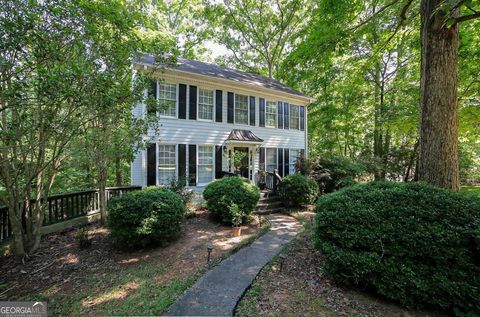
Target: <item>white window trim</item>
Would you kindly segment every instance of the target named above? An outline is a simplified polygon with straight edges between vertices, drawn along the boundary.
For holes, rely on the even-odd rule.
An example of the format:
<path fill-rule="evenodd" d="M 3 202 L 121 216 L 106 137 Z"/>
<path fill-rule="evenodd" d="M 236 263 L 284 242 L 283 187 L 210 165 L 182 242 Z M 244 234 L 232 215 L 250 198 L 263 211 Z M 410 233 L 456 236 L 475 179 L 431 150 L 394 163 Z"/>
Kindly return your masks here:
<path fill-rule="evenodd" d="M 159 146 L 161 145 L 168 146 L 172 146 L 172 144 L 175 148 L 175 179 L 178 180 L 178 144 L 170 143 L 164 143 L 156 142 L 156 186 L 160 186 L 165 184 L 160 184 L 159 177 Z"/>
<path fill-rule="evenodd" d="M 176 96 L 175 101 L 175 116 L 172 116 L 160 114 L 160 112 L 158 112 L 158 116 L 161 118 L 171 118 L 178 119 L 178 115 L 179 93 L 179 85 L 180 84 L 164 81 L 160 83 L 157 79 L 156 83 L 157 81 L 156 89 L 157 87 L 157 101 L 159 98 L 159 87 L 161 83 L 175 85 Z"/>
<path fill-rule="evenodd" d="M 276 129 L 278 129 L 278 102 L 270 100 L 265 100 L 265 128 Z M 275 114 L 276 126 L 268 126 L 267 123 L 267 105 L 270 101 L 271 102 L 275 103 Z"/>
<path fill-rule="evenodd" d="M 236 112 L 236 101 L 237 93 L 234 93 L 234 124 L 236 125 L 249 126 L 250 110 L 250 99 L 248 94 L 241 94 L 239 93 L 238 95 L 246 96 L 247 98 L 247 123 L 237 123 Z"/>
<path fill-rule="evenodd" d="M 202 87 L 197 87 L 197 102 L 196 107 L 197 115 L 196 117 L 198 121 L 211 122 L 215 122 L 216 116 L 216 93 L 215 89 L 213 89 Z M 213 92 L 213 96 L 212 115 L 212 119 L 201 119 L 199 116 L 199 103 L 200 105 L 199 98 L 200 94 L 200 89 L 204 90 L 208 90 Z"/>
<path fill-rule="evenodd" d="M 210 183 L 200 183 L 199 180 L 199 147 L 202 146 L 208 146 L 212 147 L 212 179 L 211 181 L 215 180 L 215 145 L 211 144 L 197 144 L 196 147 L 196 186 L 200 186 L 200 187 L 208 185 Z"/>

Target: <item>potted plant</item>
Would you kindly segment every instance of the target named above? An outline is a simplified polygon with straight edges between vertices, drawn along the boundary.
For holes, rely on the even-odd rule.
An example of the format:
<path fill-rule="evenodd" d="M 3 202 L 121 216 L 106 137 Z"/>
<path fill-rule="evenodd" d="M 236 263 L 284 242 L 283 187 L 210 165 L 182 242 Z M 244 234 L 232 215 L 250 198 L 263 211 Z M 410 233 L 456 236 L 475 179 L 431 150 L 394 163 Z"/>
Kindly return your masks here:
<path fill-rule="evenodd" d="M 230 211 L 232 216 L 232 235 L 233 237 L 237 237 L 241 235 L 241 227 L 243 219 L 243 213 L 240 209 L 237 204 L 233 203 L 230 207 Z"/>
<path fill-rule="evenodd" d="M 258 186 L 260 190 L 264 190 L 266 187 L 265 177 L 266 175 L 265 171 L 262 170 L 258 172 Z"/>

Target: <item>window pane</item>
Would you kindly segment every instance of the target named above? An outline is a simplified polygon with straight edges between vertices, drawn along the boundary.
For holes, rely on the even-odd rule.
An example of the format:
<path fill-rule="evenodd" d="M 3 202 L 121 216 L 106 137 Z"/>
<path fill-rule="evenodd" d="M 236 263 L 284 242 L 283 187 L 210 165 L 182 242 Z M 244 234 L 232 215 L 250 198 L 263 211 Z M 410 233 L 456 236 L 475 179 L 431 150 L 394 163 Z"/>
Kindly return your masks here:
<path fill-rule="evenodd" d="M 265 115 L 265 123 L 267 127 L 277 127 L 277 106 L 276 102 L 267 101 Z"/>
<path fill-rule="evenodd" d="M 213 150 L 213 146 L 207 145 L 200 145 L 198 148 L 198 183 L 207 183 L 213 180 L 213 154 L 214 156 Z"/>
<path fill-rule="evenodd" d="M 290 129 L 299 129 L 299 106 L 294 105 L 290 105 Z"/>
<path fill-rule="evenodd" d="M 290 152 L 289 161 L 290 159 L 289 166 L 289 173 L 292 174 L 296 172 L 296 170 L 295 165 L 298 158 L 300 154 L 300 151 L 298 150 L 291 149 Z"/>
<path fill-rule="evenodd" d="M 248 124 L 248 96 L 235 94 L 235 123 L 242 124 Z"/>
<path fill-rule="evenodd" d="M 274 172 L 274 168 L 275 170 L 277 167 L 277 149 L 269 148 L 267 148 L 266 151 L 266 170 L 270 172 Z"/>
<path fill-rule="evenodd" d="M 158 180 L 160 184 L 167 184 L 171 182 L 175 178 L 176 174 L 176 157 L 175 152 L 176 150 L 175 145 L 158 145 Z"/>
<path fill-rule="evenodd" d="M 176 115 L 176 84 L 159 83 L 159 93 L 158 97 L 159 103 L 161 110 L 159 111 L 161 115 L 175 117 Z"/>
<path fill-rule="evenodd" d="M 198 110 L 199 119 L 209 120 L 213 120 L 213 105 L 214 103 L 213 90 L 199 89 L 199 112 Z"/>

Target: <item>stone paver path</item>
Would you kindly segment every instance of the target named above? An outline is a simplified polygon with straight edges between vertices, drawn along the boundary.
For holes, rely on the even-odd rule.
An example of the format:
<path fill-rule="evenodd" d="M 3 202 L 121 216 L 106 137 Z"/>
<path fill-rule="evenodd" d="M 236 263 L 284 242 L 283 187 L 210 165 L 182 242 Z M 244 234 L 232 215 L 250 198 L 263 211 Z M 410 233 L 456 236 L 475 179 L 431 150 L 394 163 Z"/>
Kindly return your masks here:
<path fill-rule="evenodd" d="M 243 294 L 263 267 L 289 242 L 293 239 L 300 229 L 302 225 L 292 217 L 277 214 L 266 216 L 271 223 L 271 230 L 248 246 L 243 248 L 216 266 L 199 279 L 190 289 L 171 306 L 167 315 L 172 316 L 232 316 L 237 303 Z"/>

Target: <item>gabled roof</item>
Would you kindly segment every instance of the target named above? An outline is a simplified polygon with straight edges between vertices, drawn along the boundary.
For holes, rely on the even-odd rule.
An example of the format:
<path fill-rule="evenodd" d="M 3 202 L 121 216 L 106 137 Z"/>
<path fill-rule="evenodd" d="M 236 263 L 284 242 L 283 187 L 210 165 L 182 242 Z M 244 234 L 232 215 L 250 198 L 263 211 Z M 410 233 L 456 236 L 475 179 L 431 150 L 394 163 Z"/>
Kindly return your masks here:
<path fill-rule="evenodd" d="M 258 75 L 240 71 L 203 62 L 182 58 L 177 58 L 177 63 L 169 63 L 163 65 L 170 69 L 184 72 L 198 74 L 223 79 L 234 81 L 241 83 L 253 85 L 275 90 L 302 97 L 307 98 L 309 97 L 300 92 L 285 85 L 280 82 L 273 79 Z M 156 64 L 155 57 L 151 55 L 143 55 L 139 60 L 140 63 L 155 65 Z"/>
<path fill-rule="evenodd" d="M 264 140 L 258 137 L 255 134 L 249 130 L 233 129 L 227 138 L 226 141 L 230 141 L 251 142 L 256 142 L 260 143 Z"/>

